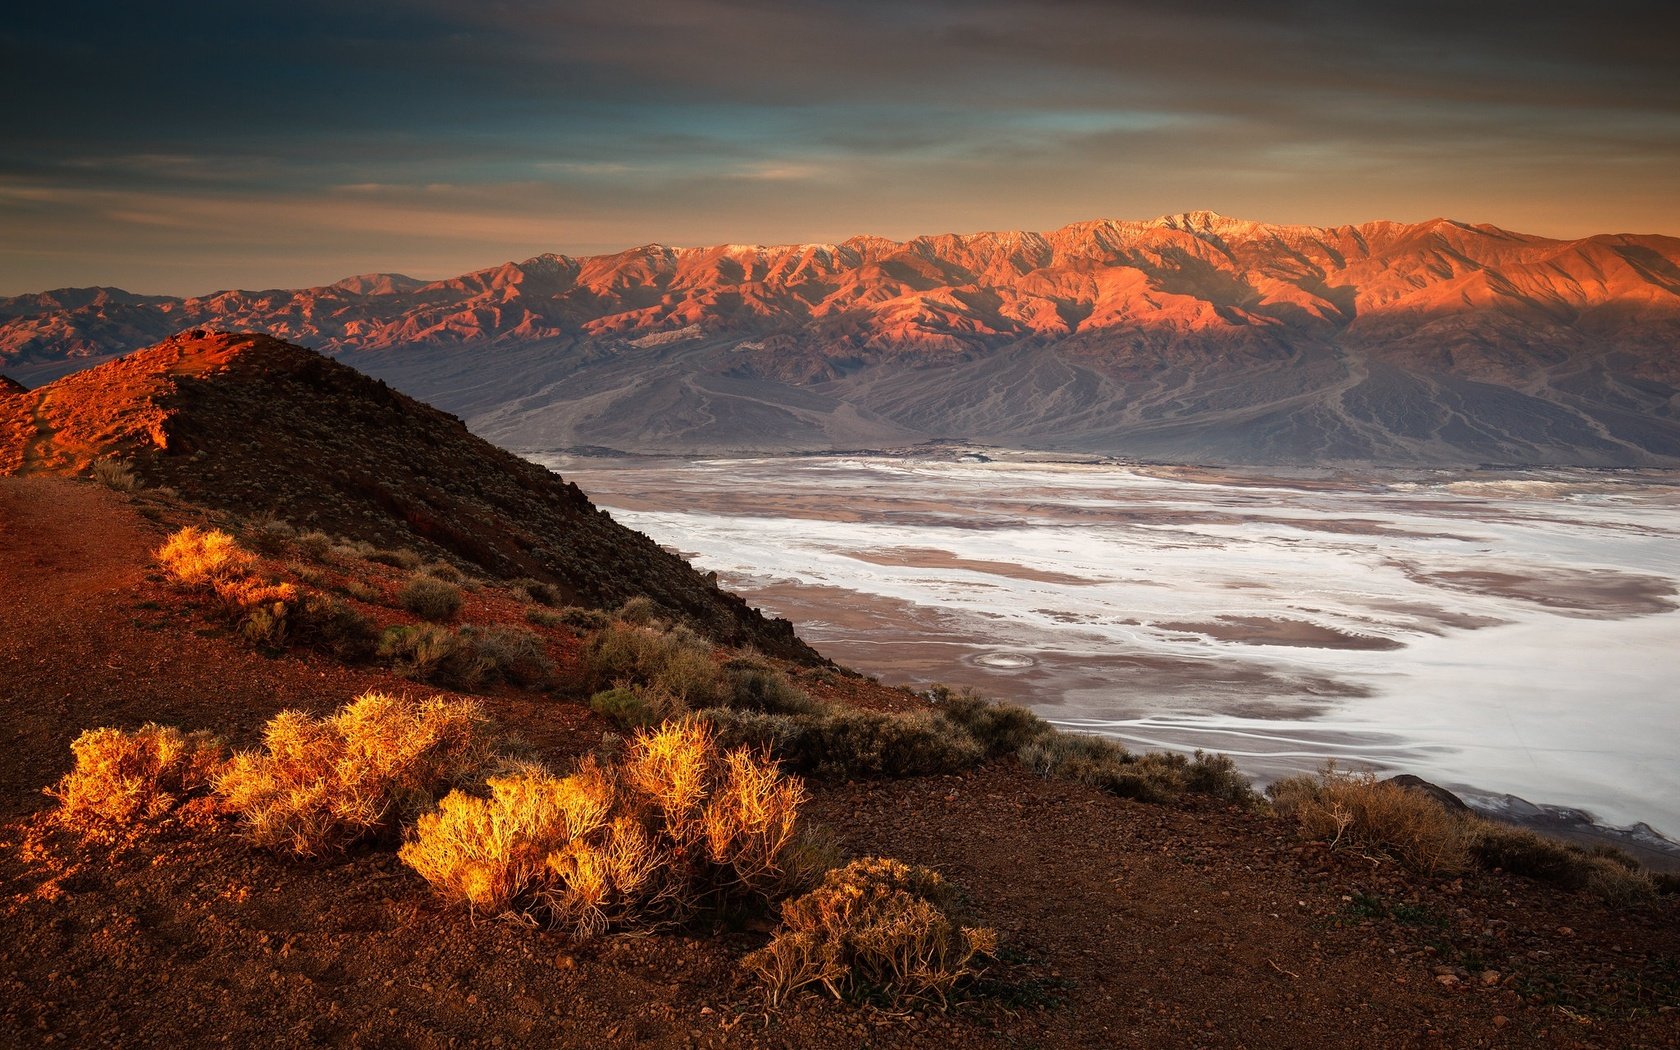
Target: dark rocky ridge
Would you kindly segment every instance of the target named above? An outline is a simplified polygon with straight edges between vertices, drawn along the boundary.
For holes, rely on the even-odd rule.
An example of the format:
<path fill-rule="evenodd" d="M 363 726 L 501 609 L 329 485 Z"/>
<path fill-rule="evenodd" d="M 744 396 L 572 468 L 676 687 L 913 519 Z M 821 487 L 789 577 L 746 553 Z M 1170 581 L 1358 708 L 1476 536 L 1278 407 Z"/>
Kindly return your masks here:
<path fill-rule="evenodd" d="M 534 577 L 558 583 L 578 603 L 609 607 L 643 594 L 723 640 L 805 660 L 819 659 L 795 635 L 788 621 L 767 619 L 643 535 L 618 525 L 568 481 L 468 433 L 461 422 L 330 359 L 266 336 L 212 334 L 199 331 L 0 401 L 0 473 L 78 473 L 101 456 L 128 460 L 146 483 L 173 487 L 193 502 L 242 514 L 273 512 L 299 525 L 385 546 L 409 546 L 433 556 L 446 556 L 501 578 Z"/>

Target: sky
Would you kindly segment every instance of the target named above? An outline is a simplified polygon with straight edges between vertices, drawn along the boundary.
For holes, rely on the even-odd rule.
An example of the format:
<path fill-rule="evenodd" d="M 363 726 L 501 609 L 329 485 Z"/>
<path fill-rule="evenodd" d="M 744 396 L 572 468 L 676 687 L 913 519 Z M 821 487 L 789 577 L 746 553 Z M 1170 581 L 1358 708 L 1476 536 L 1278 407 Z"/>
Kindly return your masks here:
<path fill-rule="evenodd" d="M 314 285 L 373 270 L 435 279 L 550 251 L 591 255 L 641 244 L 788 243 L 1000 229 L 1048 229 L 1090 218 L 1143 218 L 1200 208 L 1263 221 L 1320 224 L 1447 217 L 1558 237 L 1621 232 L 1680 234 L 1680 4 L 1254 3 L 1238 0 L 839 2 L 792 0 L 478 0 L 96 3 L 17 4 L 0 25 L 0 295 L 99 284 L 164 294 Z"/>

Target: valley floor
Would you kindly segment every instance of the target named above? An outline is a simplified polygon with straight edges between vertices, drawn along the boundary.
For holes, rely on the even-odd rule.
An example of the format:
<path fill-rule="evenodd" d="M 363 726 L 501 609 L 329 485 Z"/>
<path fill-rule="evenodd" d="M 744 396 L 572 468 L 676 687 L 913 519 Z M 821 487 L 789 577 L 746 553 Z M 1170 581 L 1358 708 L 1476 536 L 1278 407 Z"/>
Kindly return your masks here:
<path fill-rule="evenodd" d="M 897 1013 L 806 997 L 772 1012 L 735 966 L 766 934 L 755 928 L 606 936 L 583 942 L 446 908 L 388 851 L 304 863 L 262 852 L 211 826 L 221 818 L 191 805 L 157 834 L 111 848 L 70 841 L 40 818 L 49 801 L 38 792 L 68 767 L 70 739 L 88 726 L 161 721 L 215 730 L 248 747 L 265 719 L 286 706 L 326 711 L 368 688 L 418 692 L 406 679 L 309 656 L 260 657 L 188 613 L 148 576 L 149 552 L 182 511 L 66 480 L 0 479 L 0 818 L 0 1045 L 448 1045 L 1246 1047 L 1373 1046 L 1680 1046 L 1680 904 L 1673 896 L 1623 911 L 1537 883 L 1495 875 L 1426 881 L 1386 862 L 1299 842 L 1282 821 L 1202 800 L 1168 806 L 1133 803 L 999 762 L 959 776 L 815 785 L 810 810 L 852 854 L 881 853 L 936 867 L 960 889 L 973 916 L 999 930 L 1005 950 L 989 994 L 944 1013 Z M 594 746 L 607 724 L 576 700 L 505 689 L 484 697 L 490 713 L 556 762 Z M 861 684 L 862 702 L 900 705 L 905 694 Z"/>

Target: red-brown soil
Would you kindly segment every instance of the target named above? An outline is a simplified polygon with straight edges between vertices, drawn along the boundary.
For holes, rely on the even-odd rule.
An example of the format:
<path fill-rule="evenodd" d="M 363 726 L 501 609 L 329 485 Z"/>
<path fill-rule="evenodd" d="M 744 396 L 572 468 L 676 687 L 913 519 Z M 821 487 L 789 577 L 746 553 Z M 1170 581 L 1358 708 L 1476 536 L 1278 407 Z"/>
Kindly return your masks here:
<path fill-rule="evenodd" d="M 40 789 L 68 768 L 68 743 L 83 727 L 157 720 L 213 729 L 249 746 L 265 718 L 286 705 L 325 711 L 368 688 L 422 689 L 387 672 L 300 654 L 259 656 L 151 576 L 150 552 L 170 527 L 203 514 L 167 497 L 115 494 L 85 481 L 0 477 L 0 814 L 11 821 L 0 830 L 0 1043 L 7 1045 L 252 1045 L 1045 1046 L 1680 1046 L 1680 911 L 1674 899 L 1614 912 L 1589 897 L 1491 873 L 1449 882 L 1412 877 L 1391 864 L 1302 843 L 1277 819 L 1201 801 L 1166 807 L 1123 801 L 1075 784 L 1039 780 L 1006 761 L 959 776 L 814 786 L 811 810 L 852 853 L 883 853 L 938 867 L 962 892 L 971 917 L 999 928 L 1006 950 L 990 993 L 943 1013 L 899 1013 L 805 997 L 774 1012 L 737 972 L 738 958 L 764 940 L 763 925 L 602 937 L 581 943 L 504 921 L 476 921 L 439 903 L 393 853 L 368 850 L 310 863 L 250 848 L 207 803 L 194 803 L 156 831 L 117 847 L 81 843 L 52 829 Z M 503 688 L 483 697 L 491 712 L 556 764 L 594 744 L 607 726 L 563 688 L 549 695 Z M 471 591 L 462 619 L 516 621 L 521 607 L 498 587 Z M 910 698 L 854 679 L 835 679 L 821 691 L 897 707 Z M 565 631 L 550 631 L 555 656 L 566 666 Z M 388 587 L 381 567 L 363 581 Z"/>

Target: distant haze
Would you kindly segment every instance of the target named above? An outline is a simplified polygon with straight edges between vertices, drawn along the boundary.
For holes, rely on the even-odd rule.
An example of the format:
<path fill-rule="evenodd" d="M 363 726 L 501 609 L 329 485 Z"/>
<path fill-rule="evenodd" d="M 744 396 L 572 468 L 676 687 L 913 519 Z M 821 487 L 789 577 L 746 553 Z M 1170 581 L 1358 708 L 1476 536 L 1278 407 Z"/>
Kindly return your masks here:
<path fill-rule="evenodd" d="M 0 96 L 8 101 L 0 173 L 0 294 L 100 284 L 154 294 L 311 285 L 374 270 L 434 278 L 551 251 L 583 255 L 643 244 L 782 243 L 989 229 L 1050 229 L 1093 215 L 1155 215 L 1209 207 L 1272 222 L 1330 225 L 1382 217 L 1411 223 L 1440 215 L 1569 238 L 1599 232 L 1680 233 L 1680 80 L 1672 67 L 1680 7 L 1626 1 L 1559 11 L 1542 5 L 1417 3 L 1384 10 L 1309 2 L 1275 6 L 1062 2 L 805 3 L 750 0 L 628 0 L 470 5 L 439 0 L 217 4 L 190 0 L 162 8 L 118 4 L 24 5 L 0 28 Z"/>

